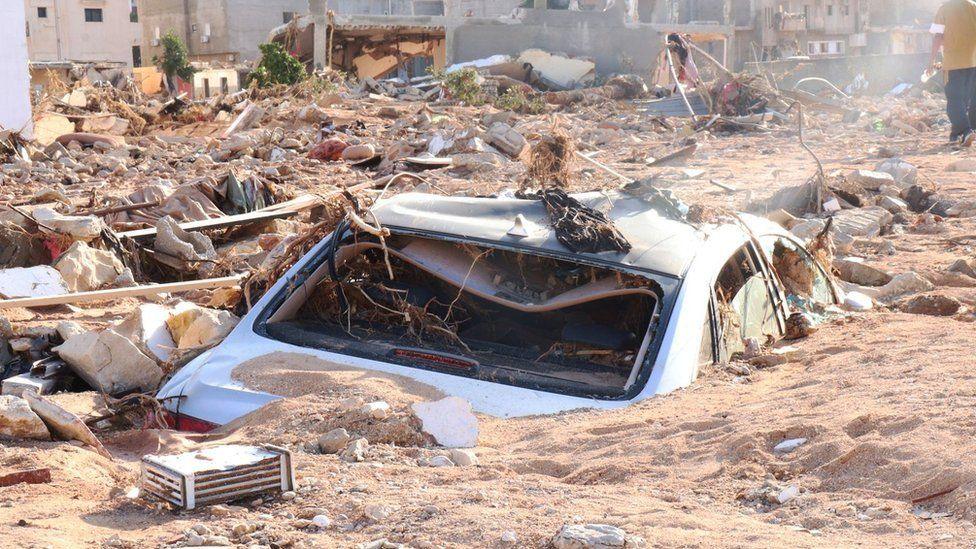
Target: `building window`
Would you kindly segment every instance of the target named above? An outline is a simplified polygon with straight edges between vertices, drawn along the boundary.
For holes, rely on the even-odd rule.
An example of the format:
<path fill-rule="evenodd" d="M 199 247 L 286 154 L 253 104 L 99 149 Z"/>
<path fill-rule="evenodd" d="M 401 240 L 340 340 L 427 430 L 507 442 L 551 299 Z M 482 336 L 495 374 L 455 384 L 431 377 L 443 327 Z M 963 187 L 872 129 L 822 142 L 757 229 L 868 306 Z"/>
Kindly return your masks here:
<path fill-rule="evenodd" d="M 226 94 L 229 92 L 228 78 L 226 77 L 221 77 L 220 80 L 220 85 L 221 93 Z"/>
<path fill-rule="evenodd" d="M 38 7 L 37 10 L 37 17 L 40 18 L 47 18 L 47 7 Z"/>
<path fill-rule="evenodd" d="M 138 16 L 138 8 L 135 0 L 130 0 L 130 11 L 129 18 L 131 22 L 135 23 L 139 21 Z"/>
<path fill-rule="evenodd" d="M 284 12 L 282 13 L 283 17 L 283 23 L 286 24 L 292 21 L 295 17 L 296 13 L 294 12 L 288 11 L 290 12 Z"/>
<path fill-rule="evenodd" d="M 139 67 L 142 65 L 141 52 L 141 46 L 132 46 L 132 53 L 133 67 Z"/>
<path fill-rule="evenodd" d="M 827 6 L 827 15 L 829 16 L 833 16 L 834 12 L 834 6 L 831 4 Z"/>
<path fill-rule="evenodd" d="M 209 79 L 204 77 L 203 81 L 204 93 L 204 97 L 209 99 L 210 95 L 210 86 Z"/>
<path fill-rule="evenodd" d="M 84 11 L 85 18 L 85 22 L 103 22 L 103 10 L 100 8 L 85 8 Z"/>

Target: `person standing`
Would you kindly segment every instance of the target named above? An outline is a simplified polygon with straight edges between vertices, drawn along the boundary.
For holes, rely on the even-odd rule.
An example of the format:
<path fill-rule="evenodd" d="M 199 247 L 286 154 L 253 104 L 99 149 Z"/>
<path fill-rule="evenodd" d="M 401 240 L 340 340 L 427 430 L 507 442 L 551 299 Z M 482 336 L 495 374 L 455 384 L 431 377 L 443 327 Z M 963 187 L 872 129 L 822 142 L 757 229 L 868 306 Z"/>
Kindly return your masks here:
<path fill-rule="evenodd" d="M 936 69 L 936 57 L 940 49 L 943 50 L 942 70 L 946 73 L 945 91 L 947 99 L 947 113 L 951 123 L 950 141 L 969 147 L 976 141 L 976 0 L 948 0 L 939 7 L 929 32 L 933 35 L 930 65 Z"/>

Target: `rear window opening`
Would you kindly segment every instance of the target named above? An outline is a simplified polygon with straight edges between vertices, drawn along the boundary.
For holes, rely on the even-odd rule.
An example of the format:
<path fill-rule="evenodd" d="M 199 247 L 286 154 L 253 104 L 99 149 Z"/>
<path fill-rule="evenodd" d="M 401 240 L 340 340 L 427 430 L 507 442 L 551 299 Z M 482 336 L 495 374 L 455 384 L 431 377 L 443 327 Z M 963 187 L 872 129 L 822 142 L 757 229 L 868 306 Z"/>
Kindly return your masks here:
<path fill-rule="evenodd" d="M 285 342 L 386 362 L 561 393 L 610 398 L 625 394 L 645 364 L 653 363 L 649 350 L 659 318 L 662 289 L 655 280 L 639 275 L 537 255 L 413 236 L 392 236 L 385 249 L 377 242 L 352 242 L 337 246 L 332 262 L 326 259 L 301 286 L 294 289 L 262 326 L 265 335 Z"/>

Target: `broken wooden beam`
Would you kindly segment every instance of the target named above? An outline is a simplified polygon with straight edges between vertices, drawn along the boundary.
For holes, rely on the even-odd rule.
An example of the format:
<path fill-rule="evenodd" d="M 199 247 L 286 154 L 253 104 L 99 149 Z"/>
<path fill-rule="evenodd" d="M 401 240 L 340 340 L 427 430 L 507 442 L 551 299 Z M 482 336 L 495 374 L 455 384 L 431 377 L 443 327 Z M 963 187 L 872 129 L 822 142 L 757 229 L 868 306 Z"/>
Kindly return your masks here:
<path fill-rule="evenodd" d="M 58 295 L 0 300 L 0 309 L 38 307 L 70 304 L 95 301 L 102 301 L 127 297 L 137 297 L 165 293 L 177 293 L 195 290 L 237 286 L 243 278 L 240 274 L 234 276 L 151 285 L 142 285 L 129 287 L 70 293 Z"/>
<path fill-rule="evenodd" d="M 697 142 L 677 150 L 673 152 L 647 163 L 647 167 L 662 166 L 673 161 L 690 157 L 697 151 L 698 146 Z"/>

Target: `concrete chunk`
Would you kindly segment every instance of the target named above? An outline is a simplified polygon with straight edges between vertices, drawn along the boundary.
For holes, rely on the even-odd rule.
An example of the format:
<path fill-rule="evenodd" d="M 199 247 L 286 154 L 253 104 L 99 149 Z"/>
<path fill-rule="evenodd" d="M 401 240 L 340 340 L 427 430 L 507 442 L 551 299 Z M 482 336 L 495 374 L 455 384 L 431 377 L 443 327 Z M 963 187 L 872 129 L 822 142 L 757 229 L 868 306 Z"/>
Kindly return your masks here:
<path fill-rule="evenodd" d="M 477 417 L 472 413 L 472 405 L 467 401 L 458 397 L 448 397 L 434 402 L 421 402 L 413 404 L 412 408 L 415 414 L 422 422 L 424 432 L 430 434 L 439 445 L 451 448 L 465 448 L 477 446 L 478 430 L 479 430 Z"/>
<path fill-rule="evenodd" d="M 126 318 L 111 329 L 128 339 L 145 354 L 159 362 L 167 362 L 176 346 L 166 322 L 171 314 L 170 310 L 158 304 L 142 304 Z"/>
<path fill-rule="evenodd" d="M 862 208 L 843 210 L 834 214 L 831 233 L 842 233 L 854 237 L 874 237 L 880 235 L 883 228 L 891 223 L 893 219 L 892 214 L 883 208 L 876 206 Z"/>
<path fill-rule="evenodd" d="M 556 549 L 589 549 L 640 548 L 645 546 L 644 540 L 640 537 L 629 535 L 622 529 L 614 526 L 603 524 L 584 524 L 580 525 L 564 525 L 552 540 L 552 546 Z"/>
<path fill-rule="evenodd" d="M 60 272 L 50 266 L 42 265 L 28 268 L 13 268 L 0 270 L 0 298 L 10 299 L 17 298 L 62 295 L 68 292 L 68 288 Z"/>
<path fill-rule="evenodd" d="M 38 415 L 31 409 L 27 401 L 17 396 L 9 395 L 0 395 L 0 436 L 20 439 L 49 440 L 50 435 L 45 425 Z"/>
<path fill-rule="evenodd" d="M 57 259 L 53 265 L 61 274 L 69 289 L 74 292 L 89 291 L 96 290 L 115 281 L 125 269 L 121 262 L 112 252 L 93 248 L 82 242 L 75 242 Z"/>
<path fill-rule="evenodd" d="M 186 349 L 198 347 L 208 347 L 218 343 L 231 332 L 240 319 L 228 311 L 204 308 L 189 304 L 182 304 L 176 308 L 176 312 L 168 318 L 166 322 L 173 340 L 177 343 L 177 349 Z"/>
<path fill-rule="evenodd" d="M 33 210 L 33 216 L 42 226 L 42 231 L 49 233 L 65 234 L 79 240 L 89 241 L 99 237 L 104 226 L 100 218 L 96 216 L 73 216 L 63 215 L 48 207 L 40 207 Z"/>
<path fill-rule="evenodd" d="M 522 135 L 507 124 L 502 122 L 495 122 L 489 129 L 486 137 L 488 142 L 493 146 L 512 157 L 518 157 L 524 151 L 528 144 L 526 140 Z"/>
<path fill-rule="evenodd" d="M 146 356 L 127 338 L 111 330 L 106 330 L 101 332 L 87 332 L 73 337 L 54 349 L 80 377 L 95 389 L 110 394 L 117 394 L 136 389 L 143 391 L 155 389 L 162 377 L 162 371 L 155 361 Z"/>
<path fill-rule="evenodd" d="M 850 183 L 857 185 L 867 190 L 877 191 L 883 185 L 892 185 L 896 182 L 891 174 L 884 172 L 865 170 L 856 170 L 846 175 L 846 180 Z"/>

